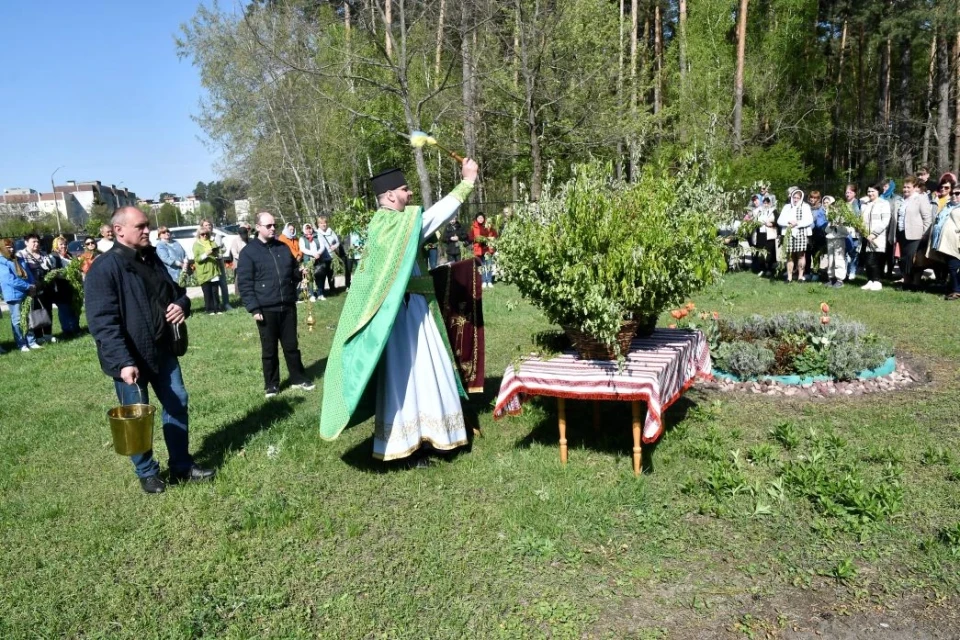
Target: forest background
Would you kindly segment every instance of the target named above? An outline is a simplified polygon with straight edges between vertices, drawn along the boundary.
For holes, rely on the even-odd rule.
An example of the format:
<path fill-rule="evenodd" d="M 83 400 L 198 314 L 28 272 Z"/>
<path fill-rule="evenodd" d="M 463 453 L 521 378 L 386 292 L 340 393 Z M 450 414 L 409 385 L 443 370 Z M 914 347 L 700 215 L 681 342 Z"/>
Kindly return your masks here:
<path fill-rule="evenodd" d="M 401 134 L 421 129 L 480 161 L 482 178 L 475 200 L 491 206 L 538 198 L 548 179 L 564 180 L 577 162 L 609 160 L 618 176 L 631 180 L 645 163 L 669 164 L 692 149 L 706 157 L 729 187 L 748 187 L 764 179 L 778 195 L 791 184 L 813 184 L 842 193 L 842 184 L 910 174 L 926 164 L 934 175 L 960 166 L 960 6 L 954 1 L 908 0 L 478 0 L 382 1 L 258 0 L 242 8 L 203 4 L 177 37 L 177 53 L 197 66 L 208 93 L 195 119 L 222 155 L 222 174 L 246 183 L 256 204 L 296 219 L 358 205 L 370 175 L 394 166 L 402 166 L 426 206 L 457 182 L 457 167 L 434 148 L 410 150 Z"/>

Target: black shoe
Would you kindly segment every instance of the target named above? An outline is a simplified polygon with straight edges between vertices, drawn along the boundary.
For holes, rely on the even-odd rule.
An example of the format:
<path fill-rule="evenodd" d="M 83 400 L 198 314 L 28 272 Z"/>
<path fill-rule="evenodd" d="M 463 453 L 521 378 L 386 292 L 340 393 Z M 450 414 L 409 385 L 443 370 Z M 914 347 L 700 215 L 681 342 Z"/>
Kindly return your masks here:
<path fill-rule="evenodd" d="M 265 398 L 270 398 L 274 397 L 279 393 L 279 389 L 276 387 L 270 387 L 266 389 L 265 390 Z"/>
<path fill-rule="evenodd" d="M 179 473 L 171 472 L 170 477 L 171 483 L 177 484 L 187 482 L 202 482 L 212 480 L 216 474 L 216 470 L 212 469 L 205 469 L 193 464 L 188 471 Z"/>
<path fill-rule="evenodd" d="M 142 488 L 145 493 L 152 494 L 164 493 L 167 484 L 157 475 L 152 475 L 147 477 L 142 477 L 139 479 Z"/>

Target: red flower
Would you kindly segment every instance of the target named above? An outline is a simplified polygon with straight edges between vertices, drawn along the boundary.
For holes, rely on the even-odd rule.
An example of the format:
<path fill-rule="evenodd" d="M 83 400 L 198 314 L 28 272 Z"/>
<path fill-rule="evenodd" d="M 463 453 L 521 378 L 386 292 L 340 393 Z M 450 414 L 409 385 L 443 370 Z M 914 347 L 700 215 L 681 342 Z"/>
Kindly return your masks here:
<path fill-rule="evenodd" d="M 692 311 L 696 309 L 696 304 L 691 301 L 685 304 L 685 306 L 688 311 Z"/>
<path fill-rule="evenodd" d="M 829 324 L 830 320 L 829 316 L 825 315 L 821 317 L 821 324 L 825 325 Z"/>
<path fill-rule="evenodd" d="M 830 309 L 828 304 L 826 302 L 822 302 L 820 306 L 820 309 L 823 314 L 829 313 Z"/>
<path fill-rule="evenodd" d="M 681 319 L 682 318 L 687 316 L 689 312 L 688 311 L 687 309 L 681 309 L 679 310 L 680 314 Z"/>
<path fill-rule="evenodd" d="M 683 317 L 680 310 L 676 309 L 671 311 L 671 316 L 676 319 L 679 319 Z"/>
<path fill-rule="evenodd" d="M 719 320 L 719 314 L 717 311 L 713 311 L 711 315 L 712 315 L 712 319 L 715 321 Z"/>

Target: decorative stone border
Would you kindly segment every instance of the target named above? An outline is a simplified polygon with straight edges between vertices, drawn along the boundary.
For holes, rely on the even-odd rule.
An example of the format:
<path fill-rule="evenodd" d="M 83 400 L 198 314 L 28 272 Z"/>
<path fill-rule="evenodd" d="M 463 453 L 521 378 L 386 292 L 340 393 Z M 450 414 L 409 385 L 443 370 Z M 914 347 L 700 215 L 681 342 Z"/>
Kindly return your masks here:
<path fill-rule="evenodd" d="M 747 393 L 761 395 L 795 397 L 822 398 L 837 396 L 857 396 L 870 393 L 895 391 L 926 381 L 926 376 L 917 372 L 904 362 L 903 358 L 897 358 L 895 370 L 889 374 L 871 378 L 846 381 L 825 381 L 805 382 L 801 384 L 786 384 L 770 379 L 765 380 L 740 382 L 728 379 L 715 378 L 713 381 L 697 383 L 698 388 L 717 390 L 726 393 Z"/>

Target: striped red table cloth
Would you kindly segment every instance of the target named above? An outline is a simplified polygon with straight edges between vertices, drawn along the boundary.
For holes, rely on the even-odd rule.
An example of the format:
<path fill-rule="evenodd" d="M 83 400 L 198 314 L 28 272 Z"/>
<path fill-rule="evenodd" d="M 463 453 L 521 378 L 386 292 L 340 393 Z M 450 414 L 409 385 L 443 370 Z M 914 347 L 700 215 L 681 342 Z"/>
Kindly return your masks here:
<path fill-rule="evenodd" d="M 547 396 L 572 399 L 629 401 L 644 401 L 648 405 L 642 435 L 643 443 L 654 443 L 663 432 L 662 413 L 691 386 L 697 377 L 711 378 L 711 359 L 708 344 L 700 331 L 673 329 L 657 329 L 651 337 L 633 339 L 624 369 L 619 372 L 615 361 L 581 359 L 571 350 L 549 360 L 532 357 L 522 359 L 518 372 L 511 364 L 504 373 L 494 412 L 495 420 L 507 414 L 514 415 L 521 413 L 521 403 L 529 396 Z"/>

